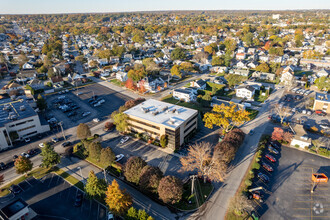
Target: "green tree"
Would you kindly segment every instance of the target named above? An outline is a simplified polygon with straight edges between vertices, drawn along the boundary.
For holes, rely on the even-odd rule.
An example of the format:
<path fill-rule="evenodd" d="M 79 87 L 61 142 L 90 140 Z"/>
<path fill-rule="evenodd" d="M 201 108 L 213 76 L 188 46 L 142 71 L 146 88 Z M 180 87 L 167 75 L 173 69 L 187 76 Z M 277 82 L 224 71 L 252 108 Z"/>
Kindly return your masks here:
<path fill-rule="evenodd" d="M 92 142 L 91 144 L 90 142 L 88 149 L 89 147 L 89 157 L 90 157 L 97 160 L 98 162 L 100 159 L 100 157 L 102 148 L 100 143 L 98 142 Z"/>
<path fill-rule="evenodd" d="M 125 219 L 126 220 L 137 220 L 138 218 L 138 213 L 137 209 L 134 208 L 134 207 L 130 207 L 132 208 L 128 209 Z"/>
<path fill-rule="evenodd" d="M 77 137 L 81 140 L 85 139 L 91 136 L 91 132 L 89 126 L 87 124 L 81 123 L 77 126 Z"/>
<path fill-rule="evenodd" d="M 43 110 L 47 109 L 47 103 L 45 99 L 40 95 L 42 94 L 39 94 L 37 98 L 37 103 L 36 101 L 37 107 L 41 110 Z"/>
<path fill-rule="evenodd" d="M 261 64 L 256 67 L 256 71 L 258 71 L 268 73 L 270 72 L 270 68 L 268 64 L 267 63 L 263 63 Z"/>
<path fill-rule="evenodd" d="M 107 187 L 104 180 L 98 179 L 93 170 L 89 172 L 89 175 L 86 184 L 84 188 L 86 193 L 89 198 L 101 197 L 105 192 Z"/>
<path fill-rule="evenodd" d="M 318 88 L 320 90 L 330 91 L 330 81 L 329 77 L 323 76 L 321 77 L 316 79 L 314 83 L 315 83 L 315 84 Z"/>
<path fill-rule="evenodd" d="M 21 156 L 20 156 L 15 160 L 14 164 L 16 171 L 17 174 L 22 174 L 26 173 L 31 170 L 32 170 L 33 164 L 30 160 L 31 159 Z"/>
<path fill-rule="evenodd" d="M 171 59 L 174 60 L 182 60 L 186 59 L 186 57 L 185 50 L 181 48 L 175 48 L 171 53 Z"/>
<path fill-rule="evenodd" d="M 140 33 L 135 34 L 132 39 L 133 42 L 138 43 L 144 43 L 145 41 L 145 39 L 142 33 L 143 32 L 138 32 Z"/>
<path fill-rule="evenodd" d="M 113 180 L 111 184 L 107 188 L 105 201 L 111 212 L 112 212 L 116 215 L 124 215 L 131 206 L 132 204 L 132 199 L 130 195 L 124 190 L 121 190 L 116 180 Z"/>
<path fill-rule="evenodd" d="M 59 163 L 60 161 L 60 156 L 59 154 L 55 152 L 54 148 L 48 144 L 44 144 L 46 145 L 42 148 L 41 154 L 42 158 L 42 166 L 48 168 L 49 168 Z"/>
<path fill-rule="evenodd" d="M 192 37 L 189 37 L 186 42 L 187 45 L 190 45 L 195 43 L 195 42 Z"/>
<path fill-rule="evenodd" d="M 181 78 L 182 77 L 181 70 L 180 66 L 178 65 L 174 65 L 171 69 L 171 72 L 172 76 L 176 75 L 174 76 L 179 76 Z"/>
<path fill-rule="evenodd" d="M 224 66 L 225 62 L 224 58 L 219 56 L 213 56 L 212 59 L 212 63 L 211 61 L 212 66 Z"/>
<path fill-rule="evenodd" d="M 162 135 L 160 138 L 160 145 L 164 148 L 167 146 L 168 142 L 168 137 L 166 135 Z"/>
<path fill-rule="evenodd" d="M 128 117 L 125 113 L 120 112 L 120 113 L 115 114 L 113 118 L 114 122 L 114 123 L 116 126 L 117 131 L 121 132 L 125 132 L 127 129 L 128 125 L 127 121 Z"/>
<path fill-rule="evenodd" d="M 111 149 L 112 148 L 108 147 L 106 148 L 102 148 L 100 158 L 100 163 L 105 167 L 107 167 L 111 165 L 115 160 L 115 155 Z"/>
<path fill-rule="evenodd" d="M 229 87 L 232 87 L 239 84 L 244 80 L 246 79 L 246 77 L 233 74 L 229 74 L 225 76 L 226 79 Z"/>
<path fill-rule="evenodd" d="M 253 45 L 253 33 L 250 32 L 244 35 L 243 40 L 249 48 L 251 46 Z"/>

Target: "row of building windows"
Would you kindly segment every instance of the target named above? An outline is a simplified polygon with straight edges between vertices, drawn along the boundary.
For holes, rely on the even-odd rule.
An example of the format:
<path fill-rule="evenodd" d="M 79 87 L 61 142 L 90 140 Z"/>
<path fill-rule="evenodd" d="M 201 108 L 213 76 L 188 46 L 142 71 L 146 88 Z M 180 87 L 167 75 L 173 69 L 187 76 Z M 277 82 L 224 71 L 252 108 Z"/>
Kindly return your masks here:
<path fill-rule="evenodd" d="M 188 127 L 184 130 L 184 134 L 186 134 L 186 132 L 190 130 L 192 127 L 196 126 L 197 121 L 196 123 L 196 121 L 193 123 Z"/>
<path fill-rule="evenodd" d="M 188 121 L 187 121 L 185 126 L 188 126 L 191 122 L 197 118 L 197 115 L 195 115 L 195 116 Z"/>
<path fill-rule="evenodd" d="M 8 127 L 11 127 L 18 126 L 26 123 L 34 121 L 34 119 L 30 119 L 30 120 L 25 121 L 17 123 L 18 124 L 13 124 Z"/>
<path fill-rule="evenodd" d="M 145 122 L 130 118 L 127 120 L 133 121 L 146 126 L 154 128 L 158 130 L 160 130 L 160 127 L 153 125 L 150 124 Z"/>
<path fill-rule="evenodd" d="M 128 126 L 131 126 L 132 128 L 136 128 L 140 130 L 142 130 L 151 134 L 158 135 L 160 134 L 155 132 L 154 132 L 144 128 L 142 128 L 138 126 L 128 123 Z"/>
<path fill-rule="evenodd" d="M 32 125 L 32 126 L 27 127 L 17 130 L 19 132 L 30 129 L 36 127 L 36 125 Z"/>

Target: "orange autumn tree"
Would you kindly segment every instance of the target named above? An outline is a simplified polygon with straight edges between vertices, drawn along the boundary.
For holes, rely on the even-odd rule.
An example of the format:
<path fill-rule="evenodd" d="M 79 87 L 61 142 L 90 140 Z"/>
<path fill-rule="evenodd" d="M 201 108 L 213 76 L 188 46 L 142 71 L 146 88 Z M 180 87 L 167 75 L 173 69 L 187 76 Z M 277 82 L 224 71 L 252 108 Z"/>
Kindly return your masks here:
<path fill-rule="evenodd" d="M 124 190 L 119 189 L 119 185 L 116 180 L 113 180 L 111 184 L 107 188 L 105 201 L 111 212 L 112 212 L 116 215 L 124 215 L 131 206 L 132 204 L 132 197 Z"/>

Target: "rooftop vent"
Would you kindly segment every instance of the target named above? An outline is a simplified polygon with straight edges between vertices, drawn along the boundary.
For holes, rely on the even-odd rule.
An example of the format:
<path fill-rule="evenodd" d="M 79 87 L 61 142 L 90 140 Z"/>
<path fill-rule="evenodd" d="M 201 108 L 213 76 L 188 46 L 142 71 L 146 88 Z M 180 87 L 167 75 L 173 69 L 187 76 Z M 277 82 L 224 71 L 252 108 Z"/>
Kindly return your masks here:
<path fill-rule="evenodd" d="M 176 121 L 174 118 L 170 118 L 168 123 L 173 125 Z"/>
<path fill-rule="evenodd" d="M 174 108 L 172 111 L 172 113 L 175 113 L 177 110 Z"/>
<path fill-rule="evenodd" d="M 3 111 L 4 110 L 10 110 L 10 106 L 8 105 L 4 105 Z"/>
<path fill-rule="evenodd" d="M 150 110 L 147 108 L 141 107 L 141 109 L 144 113 L 148 113 Z"/>
<path fill-rule="evenodd" d="M 26 109 L 24 105 L 22 105 L 21 107 L 20 105 L 20 110 L 23 111 L 27 110 Z"/>
<path fill-rule="evenodd" d="M 168 108 L 168 106 L 164 106 L 166 107 L 163 107 L 162 111 L 166 111 Z"/>
<path fill-rule="evenodd" d="M 159 114 L 159 112 L 157 111 L 153 111 L 152 113 L 154 116 Z"/>

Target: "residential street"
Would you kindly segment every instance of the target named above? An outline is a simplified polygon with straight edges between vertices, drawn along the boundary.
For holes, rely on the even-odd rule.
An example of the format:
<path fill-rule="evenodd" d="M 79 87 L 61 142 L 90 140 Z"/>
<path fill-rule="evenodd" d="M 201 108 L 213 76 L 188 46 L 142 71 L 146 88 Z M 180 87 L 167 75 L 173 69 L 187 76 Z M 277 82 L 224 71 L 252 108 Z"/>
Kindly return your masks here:
<path fill-rule="evenodd" d="M 255 152 L 258 143 L 261 136 L 267 128 L 272 130 L 273 124 L 269 123 L 267 118 L 271 108 L 271 104 L 278 102 L 283 94 L 284 90 L 285 89 L 281 89 L 274 92 L 268 99 L 269 101 L 262 106 L 259 113 L 257 118 L 243 125 L 241 129 L 247 134 L 253 128 L 255 132 L 252 136 L 246 135 L 245 139 L 243 144 L 238 151 L 234 160 L 231 164 L 233 166 L 229 173 L 227 178 L 224 183 L 218 184 L 215 186 L 217 190 L 215 192 L 207 202 L 201 207 L 199 211 L 191 215 L 189 219 L 224 219 L 225 214 L 230 200 L 235 194 L 246 172 Z"/>

